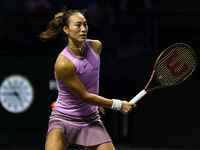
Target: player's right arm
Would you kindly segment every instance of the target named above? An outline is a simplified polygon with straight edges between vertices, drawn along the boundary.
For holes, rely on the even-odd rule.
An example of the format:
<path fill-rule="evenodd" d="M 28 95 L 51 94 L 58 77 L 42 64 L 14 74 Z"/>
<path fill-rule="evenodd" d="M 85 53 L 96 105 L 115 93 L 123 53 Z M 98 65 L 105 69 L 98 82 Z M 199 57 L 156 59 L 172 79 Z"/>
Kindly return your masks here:
<path fill-rule="evenodd" d="M 77 96 L 80 100 L 84 102 L 92 105 L 99 106 L 107 108 L 111 108 L 113 103 L 113 100 L 105 98 L 95 94 L 89 93 L 86 90 L 84 86 L 80 80 L 79 79 L 75 72 L 75 67 L 73 63 L 66 57 L 62 55 L 59 55 L 57 60 L 55 64 L 55 75 L 56 79 L 61 80 L 62 80 L 73 94 Z M 120 110 L 121 112 L 126 114 L 130 111 L 137 105 L 130 103 L 129 103 L 125 101 L 122 101 L 122 109 Z"/>

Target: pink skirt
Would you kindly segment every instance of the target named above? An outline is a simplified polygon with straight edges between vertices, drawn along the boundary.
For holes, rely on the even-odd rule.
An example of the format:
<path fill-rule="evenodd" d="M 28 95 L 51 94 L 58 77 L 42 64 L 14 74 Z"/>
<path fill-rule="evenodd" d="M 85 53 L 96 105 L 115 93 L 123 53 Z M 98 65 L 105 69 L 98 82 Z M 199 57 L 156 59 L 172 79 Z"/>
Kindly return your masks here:
<path fill-rule="evenodd" d="M 70 144 L 70 145 L 85 146 L 92 146 L 97 145 L 108 142 L 112 142 L 112 141 L 105 128 L 102 122 L 98 113 L 87 116 L 83 116 L 79 117 L 75 116 L 71 116 L 64 114 L 61 113 L 54 109 L 53 109 L 52 113 L 50 117 L 47 135 L 51 130 L 56 129 L 61 129 L 63 134 L 66 139 Z"/>

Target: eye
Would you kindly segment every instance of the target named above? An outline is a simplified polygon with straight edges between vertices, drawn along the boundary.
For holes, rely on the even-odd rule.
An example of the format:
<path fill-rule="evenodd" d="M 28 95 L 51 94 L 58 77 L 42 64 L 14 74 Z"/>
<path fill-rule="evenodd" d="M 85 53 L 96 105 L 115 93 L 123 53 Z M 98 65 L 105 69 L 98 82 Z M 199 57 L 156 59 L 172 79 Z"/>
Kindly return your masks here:
<path fill-rule="evenodd" d="M 84 22 L 84 26 L 87 26 L 89 24 L 85 23 Z"/>

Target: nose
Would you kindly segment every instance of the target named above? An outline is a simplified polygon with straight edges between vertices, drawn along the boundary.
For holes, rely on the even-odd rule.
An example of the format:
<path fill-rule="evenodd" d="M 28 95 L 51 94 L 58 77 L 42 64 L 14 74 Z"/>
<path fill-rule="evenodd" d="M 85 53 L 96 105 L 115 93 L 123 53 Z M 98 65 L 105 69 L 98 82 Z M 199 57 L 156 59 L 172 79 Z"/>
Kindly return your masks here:
<path fill-rule="evenodd" d="M 82 24 L 81 32 L 86 33 L 88 29 L 88 27 L 83 25 Z"/>

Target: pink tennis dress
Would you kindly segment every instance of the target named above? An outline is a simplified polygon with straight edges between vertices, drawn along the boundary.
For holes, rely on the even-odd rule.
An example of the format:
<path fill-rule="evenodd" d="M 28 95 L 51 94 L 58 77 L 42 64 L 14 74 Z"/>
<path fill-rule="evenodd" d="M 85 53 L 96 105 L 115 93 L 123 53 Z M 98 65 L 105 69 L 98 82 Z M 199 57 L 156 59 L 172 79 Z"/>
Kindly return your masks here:
<path fill-rule="evenodd" d="M 49 133 L 53 129 L 61 129 L 65 138 L 71 145 L 92 146 L 97 145 L 108 142 L 112 142 L 100 118 L 97 106 L 91 105 L 83 102 L 76 97 L 67 87 L 62 80 L 56 80 L 58 89 L 58 97 L 51 114 L 49 122 L 48 131 Z M 67 46 L 59 55 L 63 55 L 72 61 L 75 67 L 75 71 L 80 80 L 83 84 L 89 93 L 98 94 L 99 90 L 99 82 L 100 60 L 96 54 L 91 47 L 88 41 L 85 41 L 85 53 L 83 57 L 76 57 Z"/>

